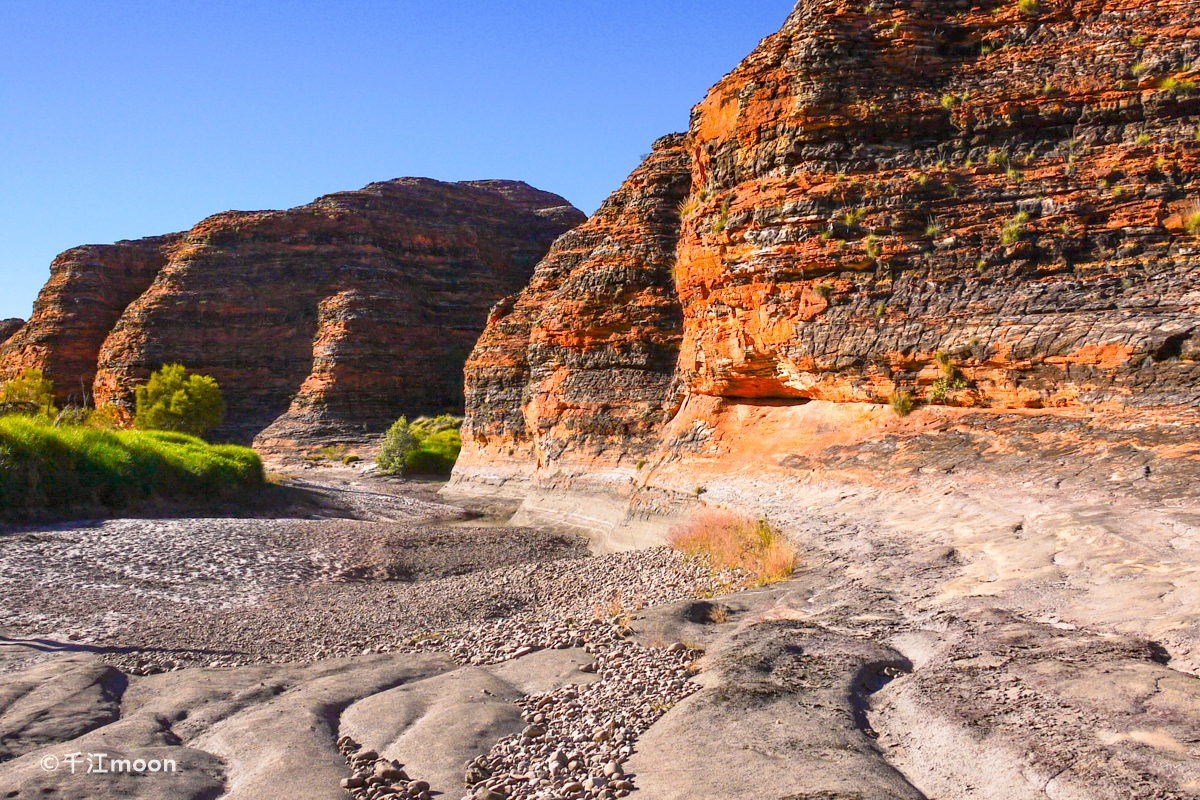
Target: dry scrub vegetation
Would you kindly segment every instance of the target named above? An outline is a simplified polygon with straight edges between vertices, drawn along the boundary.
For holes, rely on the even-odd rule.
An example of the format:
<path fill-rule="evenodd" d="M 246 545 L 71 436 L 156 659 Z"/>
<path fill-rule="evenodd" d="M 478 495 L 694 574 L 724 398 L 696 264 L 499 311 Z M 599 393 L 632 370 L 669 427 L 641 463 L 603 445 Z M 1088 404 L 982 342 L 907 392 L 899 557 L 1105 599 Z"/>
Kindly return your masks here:
<path fill-rule="evenodd" d="M 754 521 L 730 512 L 717 509 L 706 509 L 672 529 L 668 537 L 668 544 L 673 548 L 689 555 L 703 559 L 713 571 L 732 571 L 743 577 L 750 586 L 762 586 L 780 582 L 790 577 L 796 569 L 797 555 L 795 548 L 785 536 L 773 528 L 766 519 Z"/>

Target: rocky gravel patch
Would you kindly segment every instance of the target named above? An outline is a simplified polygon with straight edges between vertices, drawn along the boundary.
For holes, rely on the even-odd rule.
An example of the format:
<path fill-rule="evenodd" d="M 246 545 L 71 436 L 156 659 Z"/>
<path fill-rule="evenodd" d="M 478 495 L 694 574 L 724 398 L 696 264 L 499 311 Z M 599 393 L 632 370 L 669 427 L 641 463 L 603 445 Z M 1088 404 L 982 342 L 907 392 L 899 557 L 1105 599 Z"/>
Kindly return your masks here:
<path fill-rule="evenodd" d="M 136 676 L 200 666 L 218 668 L 268 663 L 300 663 L 378 653 L 445 653 L 460 665 L 492 666 L 545 649 L 583 649 L 592 659 L 579 667 L 596 681 L 529 695 L 520 702 L 527 726 L 478 757 L 462 777 L 462 788 L 472 799 L 624 798 L 636 785 L 623 766 L 640 735 L 673 705 L 694 691 L 697 652 L 676 641 L 649 646 L 630 640 L 632 616 L 646 607 L 725 592 L 740 581 L 738 575 L 719 573 L 666 547 L 593 557 L 579 537 L 517 528 L 470 528 L 439 515 L 426 519 L 378 521 L 347 519 L 125 520 L 20 532 L 0 539 L 0 601 L 20 610 L 6 621 L 7 630 L 29 637 L 67 630 L 77 646 Z M 338 745 L 353 773 L 344 786 L 354 798 L 429 798 L 429 784 L 343 736 Z M 380 493 L 364 491 L 362 496 L 375 503 Z"/>
<path fill-rule="evenodd" d="M 495 664 L 525 652 L 572 641 L 581 647 L 587 639 L 578 627 L 592 621 L 618 619 L 640 608 L 723 591 L 732 583 L 732 575 L 718 575 L 667 548 L 585 557 L 566 544 L 534 533 L 531 541 L 518 529 L 485 529 L 479 535 L 508 538 L 512 552 L 531 562 L 411 583 L 395 581 L 325 582 L 294 587 L 270 594 L 256 605 L 229 610 L 145 611 L 137 623 L 97 638 L 111 663 L 139 675 L 192 666 L 228 667 L 258 663 L 295 663 L 373 653 L 446 652 L 462 664 Z M 572 557 L 531 560 L 565 550 Z"/>
<path fill-rule="evenodd" d="M 700 688 L 689 679 L 699 671 L 695 660 L 704 653 L 677 642 L 664 647 L 647 647 L 626 638 L 630 633 L 621 610 L 613 617 L 578 621 L 572 618 L 536 626 L 515 621 L 495 627 L 471 647 L 469 630 L 455 636 L 409 643 L 410 647 L 450 649 L 458 661 L 475 664 L 494 663 L 527 655 L 543 647 L 564 648 L 583 647 L 594 659 L 579 669 L 598 676 L 596 683 L 563 686 L 552 691 L 529 695 L 521 703 L 526 727 L 518 734 L 504 738 L 470 764 L 464 775 L 465 800 L 551 800 L 555 798 L 584 798 L 598 800 L 626 797 L 636 788 L 634 775 L 626 775 L 624 763 L 634 752 L 637 738 L 674 705 Z M 409 776 L 398 762 L 381 759 L 376 751 L 363 750 L 352 738 L 344 736 L 337 742 L 353 773 L 342 785 L 357 800 L 391 797 L 428 800 L 429 783 Z"/>
<path fill-rule="evenodd" d="M 625 797 L 635 789 L 634 776 L 625 774 L 624 762 L 634 753 L 636 740 L 671 707 L 700 688 L 689 680 L 698 670 L 694 660 L 701 654 L 677 642 L 665 648 L 647 647 L 621 639 L 620 630 L 611 626 L 608 633 L 585 645 L 597 658 L 591 666 L 601 679 L 593 684 L 566 686 L 552 692 L 529 696 L 524 702 L 524 719 L 530 724 L 517 736 L 507 737 L 471 765 L 463 779 L 475 800 L 530 798 L 538 800 L 571 797 L 600 798 Z"/>
<path fill-rule="evenodd" d="M 592 800 L 625 797 L 635 789 L 634 776 L 625 776 L 623 763 L 634 752 L 636 739 L 674 705 L 700 687 L 688 680 L 698 671 L 695 661 L 702 653 L 677 642 L 651 648 L 627 639 L 629 615 L 645 607 L 723 591 L 735 583 L 736 575 L 713 572 L 667 547 L 570 561 L 557 561 L 483 573 L 472 578 L 510 591 L 537 592 L 541 602 L 525 613 L 411 637 L 394 645 L 393 651 L 448 652 L 461 664 L 496 664 L 546 648 L 583 648 L 595 658 L 580 669 L 598 676 L 597 682 L 527 696 L 521 704 L 527 727 L 518 735 L 506 737 L 472 763 L 463 777 L 470 800 L 581 798 Z M 404 773 L 402 765 L 384 760 L 347 738 L 339 743 L 354 774 L 343 786 L 357 800 L 393 797 L 426 799 L 429 785 Z"/>
<path fill-rule="evenodd" d="M 64 628 L 78 639 L 88 639 L 88 622 L 102 631 L 118 617 L 140 617 L 146 608 L 159 604 L 197 609 L 233 608 L 258 602 L 269 590 L 319 578 L 320 566 L 306 549 L 292 545 L 296 523 L 291 520 L 113 520 L 90 525 L 58 526 L 10 534 L 0 538 L 0 606 L 9 610 L 5 625 L 12 630 L 55 631 Z"/>

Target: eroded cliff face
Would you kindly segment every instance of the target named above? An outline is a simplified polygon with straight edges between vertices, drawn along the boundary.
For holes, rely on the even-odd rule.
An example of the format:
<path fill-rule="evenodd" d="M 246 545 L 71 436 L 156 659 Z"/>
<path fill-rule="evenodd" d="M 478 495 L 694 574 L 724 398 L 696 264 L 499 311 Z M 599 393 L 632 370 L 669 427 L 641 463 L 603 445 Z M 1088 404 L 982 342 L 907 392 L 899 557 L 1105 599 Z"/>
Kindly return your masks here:
<path fill-rule="evenodd" d="M 124 309 L 146 290 L 167 262 L 173 249 L 181 241 L 182 233 L 133 241 L 123 241 L 110 245 L 90 245 L 67 250 L 52 262 L 50 279 L 38 295 L 30 321 L 7 337 L 0 333 L 0 380 L 11 378 L 26 369 L 41 369 L 46 378 L 53 381 L 57 402 L 81 405 L 91 396 L 100 349 Z"/>
<path fill-rule="evenodd" d="M 686 218 L 679 253 L 679 290 L 688 323 L 680 370 L 694 392 L 708 395 L 878 402 L 903 389 L 930 400 L 948 359 L 965 385 L 946 399 L 960 405 L 995 407 L 1069 406 L 1112 400 L 1135 405 L 1193 404 L 1200 398 L 1200 331 L 1195 226 L 1200 98 L 1190 68 L 1198 53 L 1195 2 L 1066 2 L 1018 3 L 900 2 L 885 10 L 854 2 L 801 2 L 784 27 L 715 87 L 695 111 L 689 140 L 698 195 Z"/>
<path fill-rule="evenodd" d="M 0 346 L 6 342 L 22 328 L 26 321 L 18 318 L 9 318 L 11 319 L 0 320 Z"/>
<path fill-rule="evenodd" d="M 622 299 L 621 248 L 604 244 L 575 265 L 568 285 L 553 253 L 515 307 L 495 313 L 467 369 L 469 442 L 452 489 L 514 498 L 598 480 L 632 498 L 655 496 L 666 465 L 721 450 L 721 427 L 745 414 L 814 402 L 842 405 L 881 437 L 893 417 L 888 400 L 908 393 L 925 415 L 938 408 L 1045 413 L 1151 409 L 1156 421 L 1200 403 L 1200 134 L 1200 89 L 1193 81 L 1200 3 L 1182 2 L 901 2 L 878 4 L 802 0 L 784 24 L 700 102 L 672 160 L 691 183 L 674 232 L 664 230 L 660 242 L 674 245 L 674 279 L 663 289 L 663 304 L 683 311 L 645 336 L 622 300 L 609 301 L 609 325 L 630 331 L 622 349 L 600 349 L 583 316 L 561 325 L 547 308 L 571 308 L 567 285 L 582 299 L 596 284 Z M 659 367 L 660 385 L 674 387 L 647 404 L 590 369 L 603 357 L 618 369 L 659 339 L 680 346 L 674 368 Z M 611 243 L 636 234 L 601 215 L 574 233 L 602 228 Z M 614 197 L 613 204 L 641 190 L 653 158 Z M 570 331 L 582 358 L 564 358 L 558 342 Z M 623 421 L 611 426 L 583 424 L 589 410 L 593 419 Z M 785 458 L 762 443 L 765 464 Z M 735 467 L 708 461 L 706 470 Z"/>
<path fill-rule="evenodd" d="M 682 333 L 682 310 L 674 293 L 674 254 L 678 236 L 679 208 L 690 188 L 690 162 L 683 149 L 683 136 L 668 136 L 655 143 L 652 154 L 588 222 L 558 240 L 538 268 L 525 291 L 494 306 L 466 370 L 466 393 L 471 415 L 464 434 L 489 461 L 542 463 L 559 459 L 568 448 L 599 463 L 616 462 L 630 454 L 647 453 L 656 446 L 658 432 L 678 408 L 681 396 L 674 374 Z"/>
<path fill-rule="evenodd" d="M 856 706 L 878 752 L 920 797 L 1185 796 L 1200 785 L 1198 760 L 1179 743 L 1188 739 L 1187 715 L 1117 722 L 1100 708 L 1152 709 L 1158 690 L 1113 682 L 1113 676 L 1200 674 L 1200 2 L 895 0 L 887 3 L 802 0 L 779 33 L 769 38 L 696 107 L 688 134 L 676 146 L 691 189 L 679 207 L 670 315 L 646 340 L 680 347 L 673 370 L 661 369 L 653 404 L 591 369 L 593 363 L 636 363 L 634 342 L 604 348 L 561 288 L 604 285 L 616 316 L 630 313 L 616 265 L 638 234 L 591 220 L 582 231 L 603 229 L 606 241 L 572 266 L 569 281 L 552 254 L 512 310 L 498 309 L 468 365 L 468 437 L 447 498 L 515 511 L 511 524 L 575 528 L 599 551 L 660 544 L 678 522 L 704 508 L 726 508 L 784 531 L 801 555 L 793 580 L 745 595 L 765 602 L 707 655 L 706 691 L 679 705 L 641 740 L 631 765 L 643 789 L 662 797 L 731 797 L 780 770 L 764 796 L 901 796 L 864 767 L 836 777 L 804 756 L 761 702 L 762 676 L 789 677 L 816 663 L 806 628 L 888 648 L 907 674 Z M 781 654 L 780 669 L 756 670 L 753 680 L 722 667 Z M 645 187 L 653 158 L 613 197 L 627 202 Z M 1109 641 L 1151 656 L 1114 669 Z M 814 701 L 817 683 L 796 679 L 794 706 Z M 719 741 L 718 764 L 679 756 Z M 721 761 L 729 753 L 760 753 L 774 735 L 770 759 Z M 916 410 L 902 417 L 888 402 L 910 394 Z M 843 641 L 829 647 L 838 660 L 849 652 Z M 1123 741 L 1155 743 L 1122 753 Z"/>
<path fill-rule="evenodd" d="M 461 410 L 463 365 L 493 303 L 523 286 L 556 237 L 585 218 L 564 199 L 517 182 L 485 181 L 451 184 L 423 179 L 399 179 L 321 198 L 311 204 L 286 211 L 230 212 L 210 217 L 186 233 L 155 240 L 73 250 L 59 257 L 30 324 L 0 351 L 0 369 L 6 374 L 31 366 L 44 368 L 61 394 L 81 385 L 94 388 L 95 402 L 132 409 L 133 388 L 162 364 L 176 362 L 218 379 L 228 405 L 227 426 L 218 434 L 246 442 L 257 435 L 265 450 L 282 450 L 377 433 L 398 416 Z"/>

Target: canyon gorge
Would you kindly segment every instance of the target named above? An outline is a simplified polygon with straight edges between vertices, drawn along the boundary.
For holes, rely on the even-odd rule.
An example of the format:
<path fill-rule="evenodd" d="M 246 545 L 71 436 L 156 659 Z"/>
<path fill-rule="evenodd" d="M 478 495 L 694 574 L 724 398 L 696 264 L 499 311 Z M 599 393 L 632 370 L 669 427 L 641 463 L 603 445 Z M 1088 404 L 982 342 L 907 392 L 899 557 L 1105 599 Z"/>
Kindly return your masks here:
<path fill-rule="evenodd" d="M 465 800 L 727 800 L 738 796 L 795 800 L 1183 800 L 1200 796 L 1200 121 L 1200 0 L 800 0 L 785 21 L 693 107 L 687 130 L 665 135 L 590 219 L 561 198 L 515 182 L 387 181 L 288 211 L 218 214 L 184 234 L 70 250 L 57 259 L 31 319 L 0 345 L 0 374 L 42 368 L 65 401 L 75 391 L 127 408 L 132 387 L 165 360 L 217 376 L 231 403 L 225 436 L 253 442 L 278 465 L 328 441 L 368 446 L 395 415 L 465 410 L 462 453 L 446 485 L 377 478 L 366 464 L 305 465 L 288 486 L 304 497 L 282 518 L 123 520 L 16 531 L 0 557 L 0 595 L 22 609 L 0 631 L 0 793 L 90 798 L 461 797 Z M 711 513 L 735 514 L 794 543 L 797 568 L 787 581 L 750 586 L 662 545 Z M 172 755 L 188 768 L 181 780 L 64 781 L 38 766 L 44 755 L 102 746 L 133 756 Z M 104 552 L 104 581 L 77 554 Z"/>

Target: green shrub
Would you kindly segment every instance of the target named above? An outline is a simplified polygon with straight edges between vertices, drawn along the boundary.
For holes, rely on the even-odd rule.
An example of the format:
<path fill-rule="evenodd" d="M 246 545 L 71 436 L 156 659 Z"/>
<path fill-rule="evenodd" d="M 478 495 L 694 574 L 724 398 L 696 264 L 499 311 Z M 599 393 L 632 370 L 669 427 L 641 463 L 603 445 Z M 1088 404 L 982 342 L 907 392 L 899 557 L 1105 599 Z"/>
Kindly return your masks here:
<path fill-rule="evenodd" d="M 450 475 L 461 449 L 461 419 L 445 415 L 434 418 L 421 417 L 410 424 L 403 416 L 386 433 L 383 447 L 376 461 L 378 469 L 382 474 L 431 475 Z"/>
<path fill-rule="evenodd" d="M 403 474 L 406 458 L 415 451 L 419 444 L 416 438 L 411 432 L 406 418 L 402 417 L 391 426 L 385 436 L 384 443 L 376 460 L 376 464 L 379 472 L 385 475 Z"/>
<path fill-rule="evenodd" d="M 103 430 L 79 425 L 55 425 L 48 419 L 11 415 L 0 418 L 0 510 L 4 513 L 61 509 L 83 505 L 121 509 L 151 498 L 212 498 L 235 490 L 260 487 L 263 482 L 262 462 L 253 450 L 229 445 L 212 446 L 197 438 L 175 432 Z"/>
<path fill-rule="evenodd" d="M 201 436 L 221 424 L 224 418 L 225 404 L 216 381 L 208 376 L 189 374 L 182 365 L 171 364 L 152 374 L 147 384 L 136 389 L 136 426 L 141 429 L 177 432 Z"/>
<path fill-rule="evenodd" d="M 0 409 L 5 413 L 19 413 L 36 414 L 52 418 L 58 413 L 53 403 L 53 382 L 45 379 L 41 369 L 26 369 L 17 377 L 6 382 L 0 390 Z"/>
<path fill-rule="evenodd" d="M 945 402 L 950 392 L 963 390 L 967 388 L 966 382 L 960 378 L 943 377 L 935 381 L 930 390 L 930 402 L 940 404 Z"/>

